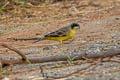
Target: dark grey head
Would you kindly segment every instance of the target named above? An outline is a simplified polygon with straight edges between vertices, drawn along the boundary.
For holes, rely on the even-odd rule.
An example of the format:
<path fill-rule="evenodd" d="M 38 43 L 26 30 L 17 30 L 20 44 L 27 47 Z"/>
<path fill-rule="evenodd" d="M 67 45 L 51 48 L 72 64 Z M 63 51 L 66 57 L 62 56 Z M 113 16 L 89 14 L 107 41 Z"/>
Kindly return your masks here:
<path fill-rule="evenodd" d="M 80 29 L 80 25 L 77 23 L 72 23 L 71 25 L 71 29 L 77 28 Z"/>

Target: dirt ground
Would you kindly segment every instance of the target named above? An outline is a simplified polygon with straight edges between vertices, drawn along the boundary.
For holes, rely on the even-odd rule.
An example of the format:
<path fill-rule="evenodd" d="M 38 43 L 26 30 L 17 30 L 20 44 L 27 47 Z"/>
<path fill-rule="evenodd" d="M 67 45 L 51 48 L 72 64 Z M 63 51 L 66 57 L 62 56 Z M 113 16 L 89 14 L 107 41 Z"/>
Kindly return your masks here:
<path fill-rule="evenodd" d="M 3 42 L 13 46 L 20 50 L 24 52 L 26 56 L 31 57 L 39 57 L 55 55 L 67 54 L 74 53 L 79 53 L 83 51 L 90 54 L 94 53 L 98 53 L 112 48 L 120 48 L 120 0 L 77 0 L 79 1 L 71 2 L 73 1 L 66 3 L 60 2 L 52 4 L 45 4 L 34 6 L 26 5 L 30 7 L 31 8 L 20 8 L 20 10 L 18 6 L 15 10 L 8 11 L 10 12 L 5 12 L 1 15 L 0 16 L 1 20 L 0 21 L 0 42 Z M 7 72 L 3 75 L 6 77 L 2 80 L 42 80 L 43 77 L 42 76 L 40 66 L 41 65 L 43 66 L 44 74 L 48 76 L 60 76 L 68 74 L 86 66 L 87 66 L 91 63 L 87 63 L 86 60 L 77 60 L 79 61 L 74 61 L 71 65 L 66 62 L 66 65 L 61 62 L 40 63 L 38 64 L 28 64 L 16 65 L 11 67 L 7 67 Z M 65 78 L 60 79 L 62 80 L 119 80 L 120 78 L 119 73 L 120 75 L 120 63 L 112 62 L 101 62 L 96 65 L 96 67 L 94 66 L 84 71 L 83 73 L 79 72 Z M 36 43 L 33 43 L 33 41 L 15 41 L 8 38 L 30 38 L 45 34 L 45 33 L 54 31 L 58 29 L 67 25 L 71 24 L 72 22 L 76 22 L 80 24 L 80 30 L 77 31 L 77 33 L 72 40 L 64 41 L 68 44 L 60 44 L 59 42 L 55 41 L 44 40 Z M 0 46 L 0 58 L 20 58 L 16 53 L 5 48 Z M 117 57 L 112 58 L 115 59 L 120 60 L 119 56 Z M 10 70 L 12 67 L 12 71 Z M 24 12 L 21 14 L 19 13 Z M 59 67 L 56 66 L 61 66 Z M 53 80 L 55 79 L 50 79 Z"/>

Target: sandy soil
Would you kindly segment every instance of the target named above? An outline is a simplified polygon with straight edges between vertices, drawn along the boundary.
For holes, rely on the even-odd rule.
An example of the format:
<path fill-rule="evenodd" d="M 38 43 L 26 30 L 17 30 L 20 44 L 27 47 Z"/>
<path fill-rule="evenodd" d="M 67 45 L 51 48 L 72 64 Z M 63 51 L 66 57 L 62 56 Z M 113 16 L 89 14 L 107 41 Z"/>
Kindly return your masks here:
<path fill-rule="evenodd" d="M 90 3 L 90 0 L 86 0 L 84 1 L 76 2 L 74 7 L 78 10 L 76 11 L 70 3 L 66 5 L 68 7 L 64 7 L 63 3 L 61 2 L 47 5 L 47 6 L 44 5 L 38 8 L 31 8 L 34 10 L 29 11 L 29 14 L 27 14 L 17 17 L 10 18 L 7 23 L 3 20 L 4 21 L 0 21 L 0 42 L 3 42 L 13 46 L 19 49 L 25 53 L 27 57 L 40 57 L 53 55 L 57 55 L 73 53 L 81 53 L 79 52 L 84 51 L 87 53 L 96 53 L 96 54 L 102 51 L 113 48 L 120 48 L 120 1 L 118 0 L 103 0 L 99 1 L 93 0 Z M 43 78 L 41 72 L 40 67 L 38 66 L 43 65 L 44 67 L 44 73 L 48 76 L 59 76 L 67 74 L 73 72 L 78 69 L 82 68 L 89 65 L 85 60 L 81 61 L 76 61 L 71 65 L 67 64 L 69 63 L 63 64 L 60 62 L 43 63 L 39 64 L 31 64 L 25 65 L 27 64 L 13 66 L 12 71 L 8 70 L 12 67 L 7 67 L 7 73 L 4 74 L 5 78 L 9 78 L 11 80 L 40 80 Z M 87 80 L 119 80 L 120 76 L 119 77 L 120 71 L 120 65 L 119 63 L 111 62 L 101 62 L 103 63 L 98 63 L 95 68 L 92 68 L 88 69 L 81 74 L 80 72 L 66 78 L 64 79 L 67 80 L 82 80 L 80 79 Z M 55 41 L 44 40 L 37 43 L 31 43 L 34 41 L 16 41 L 8 39 L 10 38 L 26 38 L 35 37 L 39 35 L 42 35 L 48 32 L 54 31 L 58 29 L 67 25 L 71 24 L 73 22 L 78 22 L 81 26 L 80 31 L 79 29 L 77 33 L 72 40 L 64 41 L 68 43 L 69 44 L 62 44 L 62 46 L 59 42 Z M 3 58 L 20 58 L 18 55 L 11 51 L 5 48 L 1 47 L 0 48 L 0 57 Z M 118 59 L 119 61 L 119 56 L 112 59 Z M 25 17 L 29 15 L 32 15 L 32 17 Z M 58 65 L 62 67 L 57 68 Z M 31 13 L 35 10 L 33 14 Z M 7 15 L 10 16 L 10 14 L 6 14 Z M 6 15 L 4 14 L 2 16 Z"/>

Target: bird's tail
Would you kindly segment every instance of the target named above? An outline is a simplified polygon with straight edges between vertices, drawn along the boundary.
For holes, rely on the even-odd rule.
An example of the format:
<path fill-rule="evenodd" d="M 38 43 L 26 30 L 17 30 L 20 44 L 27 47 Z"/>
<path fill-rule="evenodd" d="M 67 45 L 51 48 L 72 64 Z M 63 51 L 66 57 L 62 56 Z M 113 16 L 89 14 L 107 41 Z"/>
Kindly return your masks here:
<path fill-rule="evenodd" d="M 24 40 L 24 41 L 29 40 L 37 40 L 39 38 L 11 38 L 16 41 L 21 40 L 21 41 Z"/>
<path fill-rule="evenodd" d="M 31 40 L 37 40 L 32 43 L 35 43 L 39 41 L 44 40 L 44 36 L 37 36 L 39 37 L 31 38 L 14 38 L 12 39 L 16 41 L 21 40 L 21 41 L 24 40 L 24 41 Z"/>

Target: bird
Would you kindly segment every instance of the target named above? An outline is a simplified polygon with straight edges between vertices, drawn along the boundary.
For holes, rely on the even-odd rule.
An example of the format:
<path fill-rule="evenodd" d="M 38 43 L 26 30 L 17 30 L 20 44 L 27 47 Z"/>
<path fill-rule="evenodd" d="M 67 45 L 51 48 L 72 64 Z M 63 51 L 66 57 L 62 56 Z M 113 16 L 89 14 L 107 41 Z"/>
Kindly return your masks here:
<path fill-rule="evenodd" d="M 53 32 L 51 32 L 42 36 L 42 37 L 37 38 L 37 37 L 35 38 L 31 38 L 27 39 L 28 38 L 24 39 L 14 39 L 17 40 L 37 40 L 32 43 L 35 43 L 42 40 L 55 40 L 60 42 L 61 43 L 64 41 L 71 39 L 76 33 L 77 30 L 80 29 L 80 25 L 79 24 L 74 22 L 75 23 L 72 23 L 69 25 L 61 28 Z"/>

